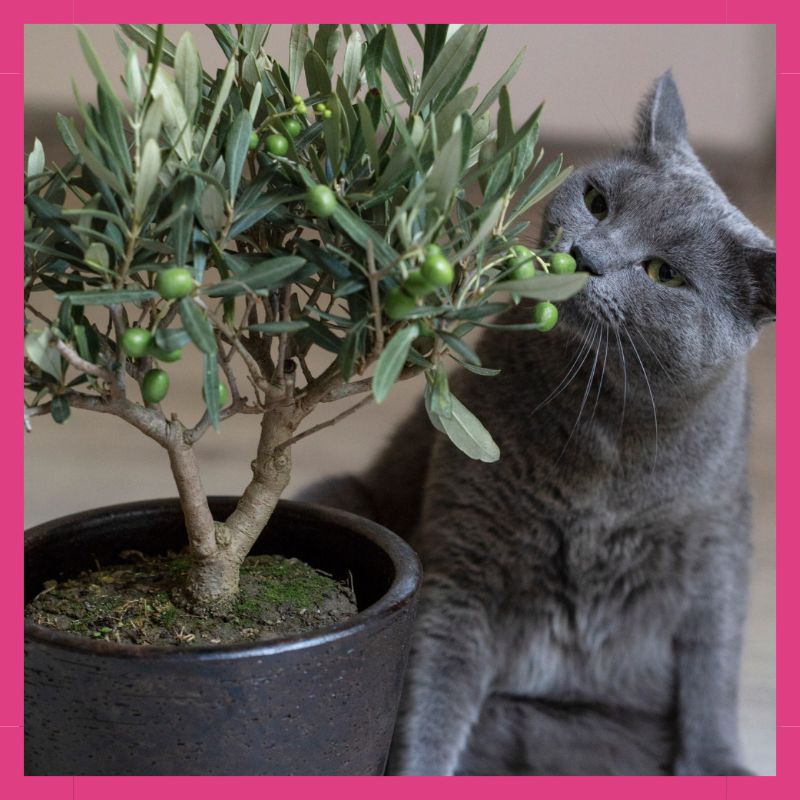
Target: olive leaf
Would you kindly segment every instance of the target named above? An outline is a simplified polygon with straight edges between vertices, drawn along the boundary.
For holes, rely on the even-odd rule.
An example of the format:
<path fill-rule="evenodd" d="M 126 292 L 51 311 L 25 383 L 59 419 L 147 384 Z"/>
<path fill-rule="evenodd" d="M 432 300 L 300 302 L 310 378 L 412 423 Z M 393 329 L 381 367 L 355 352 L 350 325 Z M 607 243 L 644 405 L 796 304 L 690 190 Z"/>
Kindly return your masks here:
<path fill-rule="evenodd" d="M 405 363 L 412 343 L 419 335 L 419 326 L 415 323 L 402 329 L 392 337 L 379 357 L 372 383 L 372 392 L 376 402 L 380 404 L 385 400 L 400 374 Z"/>
<path fill-rule="evenodd" d="M 477 417 L 470 412 L 455 396 L 451 394 L 451 412 L 450 417 L 441 416 L 433 412 L 444 433 L 448 436 L 452 443 L 468 456 L 473 459 L 491 463 L 500 459 L 500 450 L 490 434 Z"/>

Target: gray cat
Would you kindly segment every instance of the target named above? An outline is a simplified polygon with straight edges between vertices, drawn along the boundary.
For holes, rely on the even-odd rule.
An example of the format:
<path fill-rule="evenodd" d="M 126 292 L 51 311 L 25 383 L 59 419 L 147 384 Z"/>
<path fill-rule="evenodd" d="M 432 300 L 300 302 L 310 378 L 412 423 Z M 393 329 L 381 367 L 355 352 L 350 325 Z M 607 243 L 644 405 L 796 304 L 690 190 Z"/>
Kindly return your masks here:
<path fill-rule="evenodd" d="M 501 447 L 502 459 L 495 465 L 470 460 L 432 429 L 422 408 L 408 420 L 366 475 L 317 485 L 305 497 L 362 512 L 410 539 L 423 558 L 425 581 L 390 770 L 400 774 L 749 774 L 740 762 L 736 715 L 738 672 L 748 584 L 750 506 L 746 462 L 748 411 L 745 358 L 762 326 L 775 318 L 775 255 L 773 243 L 736 210 L 697 159 L 687 140 L 684 112 L 672 76 L 666 72 L 642 105 L 635 144 L 614 158 L 576 171 L 555 194 L 546 212 L 544 238 L 561 227 L 560 249 L 571 252 L 590 277 L 586 290 L 561 306 L 561 323 L 548 335 L 486 333 L 477 349 L 484 364 L 503 370 L 492 380 L 461 371 L 450 380 L 454 393 L 483 421 Z M 529 321 L 531 311 L 521 306 L 497 322 Z"/>

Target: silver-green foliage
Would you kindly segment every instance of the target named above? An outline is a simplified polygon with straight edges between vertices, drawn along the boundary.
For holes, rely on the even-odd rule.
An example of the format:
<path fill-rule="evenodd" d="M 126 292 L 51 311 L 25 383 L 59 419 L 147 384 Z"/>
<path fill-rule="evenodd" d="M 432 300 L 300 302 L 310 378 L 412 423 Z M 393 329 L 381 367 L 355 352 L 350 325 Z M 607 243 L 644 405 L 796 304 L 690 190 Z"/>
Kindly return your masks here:
<path fill-rule="evenodd" d="M 496 460 L 497 447 L 477 419 L 449 394 L 443 363 L 448 355 L 483 375 L 493 374 L 460 338 L 520 296 L 559 300 L 582 287 L 582 277 L 540 275 L 514 284 L 512 300 L 497 299 L 513 245 L 526 225 L 518 218 L 567 177 L 559 157 L 539 170 L 539 108 L 514 129 L 507 85 L 519 66 L 520 56 L 485 96 L 467 82 L 487 31 L 479 26 L 411 26 L 422 51 L 410 61 L 422 62 L 419 75 L 401 51 L 391 25 L 321 25 L 313 36 L 306 25 L 293 26 L 288 65 L 279 64 L 265 46 L 269 25 L 209 26 L 228 62 L 214 74 L 206 72 L 188 32 L 174 46 L 159 27 L 124 25 L 118 39 L 123 55 L 124 96 L 119 96 L 83 31 L 79 41 L 98 85 L 95 105 L 76 96 L 81 121 L 59 117 L 56 125 L 72 157 L 66 165 L 47 165 L 39 141 L 27 159 L 25 209 L 26 382 L 33 395 L 28 408 L 49 403 L 52 416 L 63 422 L 77 393 L 106 396 L 108 374 L 141 380 L 150 360 L 127 360 L 118 343 L 123 331 L 135 322 L 152 330 L 156 342 L 194 344 L 204 353 L 203 383 L 212 425 L 218 425 L 218 361 L 225 345 L 273 368 L 266 381 L 280 381 L 277 353 L 301 360 L 314 345 L 331 352 L 336 370 L 348 381 L 376 364 L 373 392 L 380 402 L 403 372 L 426 372 L 426 398 L 432 422 L 470 456 Z M 382 313 L 383 298 L 418 266 L 429 243 L 437 243 L 457 269 L 453 286 L 436 290 L 403 319 L 392 320 Z M 198 284 L 195 292 L 180 301 L 163 300 L 154 289 L 159 272 L 173 266 L 188 266 Z M 330 218 L 315 217 L 303 202 L 306 191 L 320 183 L 333 188 L 338 202 Z M 290 144 L 285 158 L 248 148 L 254 130 L 262 143 L 269 134 L 287 135 Z M 38 292 L 56 294 L 61 308 L 52 320 L 33 313 Z M 298 115 L 294 98 L 304 74 L 307 107 L 322 101 L 332 113 Z M 107 308 L 108 324 L 87 312 L 93 305 Z M 300 120 L 300 134 L 288 137 L 287 120 Z M 415 336 L 420 321 L 432 336 Z"/>

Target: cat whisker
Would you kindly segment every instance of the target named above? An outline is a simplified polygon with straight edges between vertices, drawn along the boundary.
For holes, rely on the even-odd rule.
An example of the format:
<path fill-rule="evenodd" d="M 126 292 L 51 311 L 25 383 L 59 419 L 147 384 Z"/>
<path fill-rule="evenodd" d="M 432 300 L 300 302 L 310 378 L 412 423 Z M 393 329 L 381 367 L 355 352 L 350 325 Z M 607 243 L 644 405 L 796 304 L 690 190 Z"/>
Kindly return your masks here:
<path fill-rule="evenodd" d="M 598 405 L 602 390 L 607 360 L 610 335 L 609 326 L 604 326 L 605 340 L 605 347 L 598 388 L 589 424 L 593 422 Z"/>
<path fill-rule="evenodd" d="M 599 357 L 599 347 L 595 352 L 595 356 L 576 420 L 562 449 L 558 457 L 554 462 L 554 466 L 558 464 L 566 451 L 569 444 L 575 432 L 579 426 L 582 414 L 591 391 Z M 592 340 L 591 350 L 594 347 L 595 341 L 602 337 L 602 330 L 595 328 L 596 336 Z"/>
<path fill-rule="evenodd" d="M 655 450 L 652 470 L 655 471 L 657 461 L 658 449 L 658 427 L 656 406 L 649 379 L 646 372 L 644 365 L 633 340 L 626 327 L 622 324 L 622 328 L 632 346 L 634 353 L 641 368 L 648 391 L 650 396 L 653 412 L 655 435 Z"/>
<path fill-rule="evenodd" d="M 624 350 L 618 330 L 615 326 L 614 330 L 617 341 L 619 355 L 623 373 L 623 391 L 622 410 L 619 429 L 617 434 L 618 440 L 622 433 L 624 422 L 626 408 L 627 392 L 627 377 L 626 362 L 624 354 Z"/>
<path fill-rule="evenodd" d="M 532 410 L 531 416 L 538 412 L 542 408 L 551 402 L 562 392 L 566 389 L 582 366 L 591 348 L 590 339 L 593 341 L 593 337 L 600 323 L 596 322 L 587 325 L 577 354 L 570 364 L 563 378 L 556 388 Z"/>

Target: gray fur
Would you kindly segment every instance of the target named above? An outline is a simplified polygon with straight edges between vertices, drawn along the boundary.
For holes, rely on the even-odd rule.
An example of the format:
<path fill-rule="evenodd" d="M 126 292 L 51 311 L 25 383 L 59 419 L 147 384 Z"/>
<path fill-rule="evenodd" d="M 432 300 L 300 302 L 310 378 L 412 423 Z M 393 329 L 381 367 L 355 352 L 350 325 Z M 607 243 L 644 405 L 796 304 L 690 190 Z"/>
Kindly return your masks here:
<path fill-rule="evenodd" d="M 399 774 L 741 774 L 735 703 L 748 582 L 750 506 L 746 469 L 748 414 L 745 357 L 763 323 L 775 318 L 774 246 L 727 199 L 688 146 L 683 110 L 672 77 L 666 73 L 644 104 L 633 147 L 615 158 L 576 171 L 555 194 L 547 210 L 544 235 L 563 227 L 560 249 L 577 251 L 594 274 L 584 293 L 561 305 L 561 323 L 548 335 L 487 332 L 477 348 L 483 364 L 503 370 L 491 380 L 461 371 L 450 380 L 453 391 L 488 427 L 502 450 L 498 464 L 471 461 L 429 427 L 422 408 L 402 426 L 389 449 L 361 480 L 360 497 L 370 496 L 374 517 L 411 539 L 424 560 L 425 582 L 390 769 Z M 640 262 L 657 255 L 686 275 L 687 285 L 671 289 L 648 280 Z M 598 223 L 582 202 L 587 180 L 604 191 L 610 214 Z M 528 320 L 530 310 L 520 306 L 500 321 Z"/>

